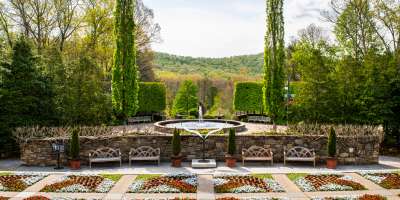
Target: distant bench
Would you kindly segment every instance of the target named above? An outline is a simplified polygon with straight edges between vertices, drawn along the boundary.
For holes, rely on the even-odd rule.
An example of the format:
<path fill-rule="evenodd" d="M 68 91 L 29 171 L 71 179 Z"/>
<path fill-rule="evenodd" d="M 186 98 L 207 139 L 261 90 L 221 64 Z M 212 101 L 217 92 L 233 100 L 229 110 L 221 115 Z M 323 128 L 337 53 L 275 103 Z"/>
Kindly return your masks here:
<path fill-rule="evenodd" d="M 269 117 L 265 116 L 248 116 L 248 122 L 256 122 L 263 123 L 267 123 L 271 122 L 271 119 Z"/>
<path fill-rule="evenodd" d="M 150 116 L 136 116 L 138 117 L 134 117 L 128 118 L 128 124 L 141 123 L 148 123 L 152 122 L 152 117 Z"/>

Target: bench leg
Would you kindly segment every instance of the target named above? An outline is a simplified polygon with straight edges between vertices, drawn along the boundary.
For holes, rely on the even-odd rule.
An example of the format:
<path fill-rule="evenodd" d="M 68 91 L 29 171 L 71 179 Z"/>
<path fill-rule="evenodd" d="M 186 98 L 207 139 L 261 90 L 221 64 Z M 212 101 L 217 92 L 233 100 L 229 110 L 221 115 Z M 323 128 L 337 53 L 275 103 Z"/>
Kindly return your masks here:
<path fill-rule="evenodd" d="M 271 166 L 273 166 L 273 159 L 271 159 Z"/>
<path fill-rule="evenodd" d="M 316 160 L 314 158 L 314 169 L 316 166 Z"/>
<path fill-rule="evenodd" d="M 284 158 L 284 167 L 286 164 L 286 160 Z"/>
<path fill-rule="evenodd" d="M 120 159 L 120 167 L 122 167 L 122 159 Z"/>
<path fill-rule="evenodd" d="M 129 167 L 131 167 L 131 159 L 129 159 Z"/>
<path fill-rule="evenodd" d="M 158 166 L 160 166 L 160 159 L 158 159 Z"/>
<path fill-rule="evenodd" d="M 245 165 L 245 161 L 246 160 L 242 159 L 242 164 L 243 168 Z"/>

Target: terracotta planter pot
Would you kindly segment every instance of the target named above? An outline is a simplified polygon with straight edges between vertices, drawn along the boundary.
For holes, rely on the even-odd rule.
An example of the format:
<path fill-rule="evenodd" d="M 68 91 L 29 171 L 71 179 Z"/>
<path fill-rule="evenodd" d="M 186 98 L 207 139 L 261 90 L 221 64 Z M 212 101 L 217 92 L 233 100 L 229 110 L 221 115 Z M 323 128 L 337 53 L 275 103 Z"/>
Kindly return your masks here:
<path fill-rule="evenodd" d="M 70 167 L 72 170 L 76 170 L 80 169 L 80 160 L 70 160 L 69 163 L 70 163 Z"/>
<path fill-rule="evenodd" d="M 226 156 L 225 159 L 226 166 L 231 168 L 236 167 L 236 158 L 231 156 Z"/>
<path fill-rule="evenodd" d="M 335 158 L 327 158 L 326 164 L 327 162 L 327 168 L 330 169 L 336 169 L 337 163 L 337 159 Z"/>
<path fill-rule="evenodd" d="M 181 165 L 183 158 L 182 156 L 175 156 L 171 157 L 171 163 L 172 167 L 181 167 Z"/>

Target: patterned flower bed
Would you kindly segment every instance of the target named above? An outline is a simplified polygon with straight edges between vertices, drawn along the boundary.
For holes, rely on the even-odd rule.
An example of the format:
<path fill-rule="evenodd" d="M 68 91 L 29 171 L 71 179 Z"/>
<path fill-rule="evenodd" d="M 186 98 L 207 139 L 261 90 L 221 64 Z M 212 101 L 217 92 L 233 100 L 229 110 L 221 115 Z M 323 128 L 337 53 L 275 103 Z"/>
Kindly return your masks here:
<path fill-rule="evenodd" d="M 214 188 L 216 193 L 255 193 L 278 192 L 284 192 L 283 187 L 277 182 L 268 174 L 256 174 L 254 175 L 227 175 L 215 176 L 213 180 L 214 184 Z"/>
<path fill-rule="evenodd" d="M 289 179 L 291 179 L 301 190 L 305 192 L 326 191 L 344 191 L 363 190 L 367 189 L 359 183 L 355 182 L 351 176 L 344 175 L 338 174 L 288 174 Z"/>
<path fill-rule="evenodd" d="M 357 196 L 340 197 L 318 198 L 314 198 L 311 200 L 384 200 L 388 199 L 384 197 L 379 195 L 371 195 L 365 194 L 367 195 Z"/>
<path fill-rule="evenodd" d="M 115 184 L 119 179 L 122 175 L 65 175 L 51 184 L 44 187 L 40 192 L 52 192 L 75 193 L 87 193 L 91 192 L 98 193 L 107 193 Z"/>
<path fill-rule="evenodd" d="M 7 197 L 0 196 L 0 200 L 7 200 L 11 198 Z"/>
<path fill-rule="evenodd" d="M 189 174 L 168 174 L 166 175 L 141 175 L 136 178 L 134 182 L 130 185 L 129 190 L 130 193 L 197 193 L 197 175 Z"/>
<path fill-rule="evenodd" d="M 24 199 L 25 200 L 86 200 L 84 199 L 68 198 L 66 197 L 50 198 L 43 196 L 32 196 Z M 94 200 L 93 198 L 92 200 Z"/>
<path fill-rule="evenodd" d="M 386 189 L 400 189 L 400 173 L 361 173 L 362 176 L 369 180 L 370 180 L 375 183 Z"/>
<path fill-rule="evenodd" d="M 0 191 L 11 192 L 21 192 L 30 186 L 41 180 L 47 176 L 47 174 L 42 174 L 22 173 L 16 173 L 10 174 L 12 173 L 9 173 L 5 174 L 0 174 Z"/>

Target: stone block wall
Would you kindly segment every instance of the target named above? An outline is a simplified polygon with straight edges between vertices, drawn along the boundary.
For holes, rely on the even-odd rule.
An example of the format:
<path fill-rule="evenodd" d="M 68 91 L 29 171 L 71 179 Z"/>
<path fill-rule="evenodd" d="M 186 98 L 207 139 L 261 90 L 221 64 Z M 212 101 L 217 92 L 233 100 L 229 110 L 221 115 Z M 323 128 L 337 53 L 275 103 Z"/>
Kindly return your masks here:
<path fill-rule="evenodd" d="M 171 155 L 172 150 L 171 145 L 171 136 L 163 135 L 151 135 L 147 136 L 120 136 L 104 138 L 84 137 L 80 137 L 81 156 L 81 160 L 86 163 L 90 151 L 101 147 L 119 148 L 123 156 L 123 160 L 127 161 L 130 148 L 142 146 L 149 146 L 161 148 L 161 157 L 163 161 L 168 161 Z M 253 145 L 264 146 L 272 149 L 274 153 L 274 162 L 283 162 L 283 151 L 284 147 L 289 148 L 296 146 L 303 146 L 309 148 L 315 149 L 319 162 L 323 162 L 327 155 L 326 151 L 327 137 L 323 136 L 280 136 L 276 135 L 266 136 L 244 135 L 236 137 L 237 153 L 238 160 L 243 147 L 247 148 Z M 371 164 L 378 163 L 380 140 L 378 136 L 362 136 L 360 137 L 338 137 L 337 145 L 339 162 L 342 164 Z M 21 145 L 21 159 L 26 165 L 37 166 L 42 166 L 55 165 L 57 156 L 52 153 L 51 144 L 55 139 L 38 139 L 31 140 Z M 211 136 L 207 139 L 206 146 L 206 158 L 215 158 L 222 161 L 225 157 L 227 136 L 219 135 L 217 136 Z M 202 141 L 198 136 L 184 135 L 181 142 L 182 148 L 182 153 L 185 157 L 187 161 L 195 158 L 201 158 L 202 152 Z M 67 156 L 64 152 L 62 159 L 65 164 Z M 68 145 L 68 140 L 64 142 Z"/>

